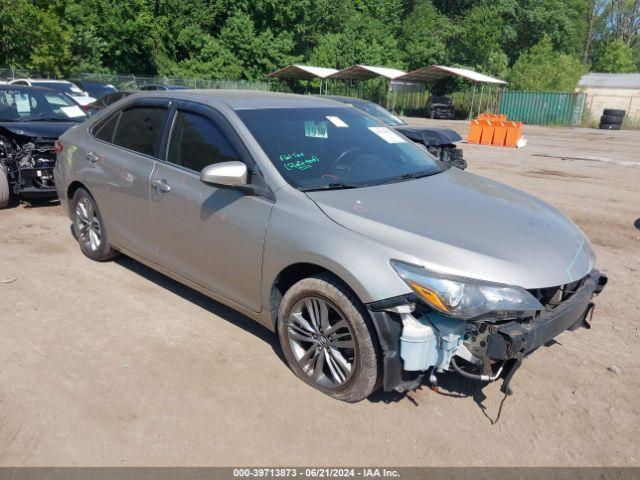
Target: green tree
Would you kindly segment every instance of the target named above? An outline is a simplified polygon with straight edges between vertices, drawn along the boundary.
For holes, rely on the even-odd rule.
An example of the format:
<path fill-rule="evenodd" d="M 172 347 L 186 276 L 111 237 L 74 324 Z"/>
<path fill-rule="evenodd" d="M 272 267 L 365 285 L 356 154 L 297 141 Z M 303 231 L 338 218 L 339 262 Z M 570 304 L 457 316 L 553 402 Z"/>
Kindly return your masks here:
<path fill-rule="evenodd" d="M 382 22 L 363 13 L 356 13 L 345 23 L 343 31 L 337 34 L 329 34 L 322 37 L 310 55 L 310 62 L 323 66 L 342 68 L 356 64 L 363 64 L 394 67 L 403 67 L 402 54 L 399 48 L 397 38 Z"/>
<path fill-rule="evenodd" d="M 400 44 L 406 58 L 405 63 L 409 70 L 433 64 L 446 63 L 448 59 L 447 42 L 452 33 L 453 26 L 447 17 L 439 13 L 430 0 L 418 0 L 403 21 Z"/>
<path fill-rule="evenodd" d="M 509 0 L 502 0 L 494 2 L 483 2 L 467 11 L 459 21 L 457 31 L 452 39 L 453 61 L 457 63 L 482 72 L 500 77 L 506 76 L 508 70 L 509 60 L 503 46 L 512 42 L 516 37 L 516 32 L 512 21 L 516 14 L 516 8 L 515 3 Z"/>
<path fill-rule="evenodd" d="M 264 79 L 264 75 L 270 71 L 292 62 L 296 59 L 292 54 L 293 46 L 292 35 L 286 31 L 275 35 L 269 28 L 261 32 L 256 32 L 254 23 L 251 17 L 246 13 L 238 11 L 228 19 L 220 32 L 219 39 L 224 47 L 232 52 L 242 70 L 242 77 L 249 80 Z"/>
<path fill-rule="evenodd" d="M 0 0 L 0 65 L 27 68 L 53 75 L 60 75 L 68 69 L 71 59 L 71 53 L 70 49 L 71 37 L 70 33 L 62 24 L 61 20 L 53 9 L 43 10 L 28 0 Z"/>
<path fill-rule="evenodd" d="M 555 48 L 563 53 L 567 53 L 577 57 L 583 53 L 588 27 L 590 5 L 588 0 L 519 0 L 518 5 L 518 14 L 515 18 L 517 34 L 514 43 L 507 48 L 511 59 L 515 60 L 521 52 L 529 49 L 540 41 L 545 36 L 549 36 Z"/>
<path fill-rule="evenodd" d="M 509 78 L 511 88 L 515 89 L 533 91 L 573 91 L 579 79 L 584 72 L 584 66 L 574 57 L 554 50 L 550 36 L 545 36 L 540 42 L 528 51 L 521 54 L 514 65 Z"/>
<path fill-rule="evenodd" d="M 628 73 L 637 72 L 638 68 L 634 58 L 632 49 L 621 40 L 613 40 L 603 45 L 598 49 L 598 53 L 594 61 L 592 70 L 598 72 L 617 73 Z"/>

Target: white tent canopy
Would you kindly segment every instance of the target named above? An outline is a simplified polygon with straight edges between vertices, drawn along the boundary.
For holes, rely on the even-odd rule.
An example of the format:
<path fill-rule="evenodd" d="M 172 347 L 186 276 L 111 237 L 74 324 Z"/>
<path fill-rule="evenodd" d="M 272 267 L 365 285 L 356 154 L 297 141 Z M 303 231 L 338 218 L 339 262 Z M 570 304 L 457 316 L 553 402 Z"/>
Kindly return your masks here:
<path fill-rule="evenodd" d="M 381 76 L 391 80 L 396 79 L 406 74 L 406 72 L 397 69 L 375 66 L 357 65 L 353 65 L 330 75 L 328 78 L 335 79 L 350 79 L 365 80 Z"/>
<path fill-rule="evenodd" d="M 419 83 L 426 83 L 438 80 L 452 76 L 459 76 L 478 83 L 484 83 L 502 85 L 508 84 L 502 80 L 467 69 L 445 66 L 433 65 L 428 67 L 424 67 L 413 71 L 395 79 L 398 80 Z"/>
<path fill-rule="evenodd" d="M 290 65 L 267 74 L 267 77 L 274 78 L 286 78 L 304 80 L 311 80 L 316 78 L 323 79 L 338 72 L 338 70 L 331 68 L 301 65 L 297 65 Z"/>

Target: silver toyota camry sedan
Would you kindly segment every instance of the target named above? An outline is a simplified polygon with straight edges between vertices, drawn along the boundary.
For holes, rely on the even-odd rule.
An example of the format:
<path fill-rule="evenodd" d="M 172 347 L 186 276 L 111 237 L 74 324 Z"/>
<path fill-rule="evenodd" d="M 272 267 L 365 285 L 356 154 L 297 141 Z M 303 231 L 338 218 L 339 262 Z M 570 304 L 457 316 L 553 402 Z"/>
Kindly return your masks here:
<path fill-rule="evenodd" d="M 337 399 L 355 403 L 378 389 L 405 391 L 428 381 L 435 385 L 444 371 L 483 381 L 503 379 L 502 389 L 509 394 L 509 381 L 526 356 L 566 330 L 588 325 L 593 312 L 592 298 L 603 289 L 607 278 L 596 270 L 594 251 L 582 232 L 559 211 L 526 193 L 438 162 L 428 152 L 370 116 L 347 105 L 317 97 L 242 91 L 180 91 L 144 92 L 125 98 L 60 137 L 55 177 L 58 192 L 82 252 L 91 259 L 103 262 L 123 253 L 239 311 L 276 332 L 289 367 L 303 381 Z"/>

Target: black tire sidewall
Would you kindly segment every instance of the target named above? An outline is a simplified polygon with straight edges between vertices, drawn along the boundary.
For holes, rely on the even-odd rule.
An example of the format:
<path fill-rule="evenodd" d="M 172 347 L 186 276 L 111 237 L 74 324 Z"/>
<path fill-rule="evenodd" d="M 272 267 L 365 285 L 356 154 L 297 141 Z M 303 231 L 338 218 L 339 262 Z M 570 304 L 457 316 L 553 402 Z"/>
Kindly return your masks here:
<path fill-rule="evenodd" d="M 617 109 L 604 109 L 602 115 L 605 116 L 618 117 L 622 118 L 626 115 L 626 111 L 625 110 Z"/>
<path fill-rule="evenodd" d="M 296 375 L 306 383 L 328 395 L 334 398 L 348 402 L 357 402 L 369 396 L 378 387 L 379 371 L 379 350 L 372 326 L 368 320 L 366 312 L 357 298 L 346 286 L 330 275 L 320 274 L 302 280 L 293 285 L 285 294 L 280 305 L 278 316 L 277 329 L 281 348 L 289 366 Z M 291 310 L 300 299 L 312 296 L 322 298 L 330 302 L 340 309 L 354 334 L 356 345 L 356 364 L 354 373 L 348 382 L 344 386 L 334 389 L 317 384 L 300 368 L 291 350 L 287 334 L 287 319 Z"/>
<path fill-rule="evenodd" d="M 98 206 L 93 197 L 84 188 L 79 188 L 73 195 L 71 207 L 72 207 L 73 222 L 72 227 L 77 241 L 83 254 L 89 258 L 96 261 L 104 261 L 109 260 L 114 257 L 114 252 L 109 244 L 106 228 Z M 82 198 L 87 198 L 93 203 L 95 214 L 100 222 L 102 241 L 99 248 L 97 250 L 93 251 L 87 248 L 83 242 L 81 242 L 75 230 L 76 211 L 77 203 Z"/>
<path fill-rule="evenodd" d="M 6 171 L 4 167 L 0 164 L 0 209 L 6 208 L 10 206 L 12 201 L 12 196 L 11 187 L 9 183 L 9 179 Z"/>
<path fill-rule="evenodd" d="M 619 116 L 606 115 L 602 115 L 600 121 L 601 123 L 606 124 L 621 124 L 623 121 L 623 117 Z"/>

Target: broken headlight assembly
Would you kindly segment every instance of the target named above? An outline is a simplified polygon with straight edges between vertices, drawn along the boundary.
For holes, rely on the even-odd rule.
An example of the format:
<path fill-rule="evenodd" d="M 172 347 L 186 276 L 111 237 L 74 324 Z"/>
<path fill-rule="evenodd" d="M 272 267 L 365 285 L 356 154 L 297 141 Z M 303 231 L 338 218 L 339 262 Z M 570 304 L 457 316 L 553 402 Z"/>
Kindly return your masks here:
<path fill-rule="evenodd" d="M 494 320 L 509 320 L 533 317 L 539 311 L 543 309 L 542 304 L 530 293 L 522 287 L 502 284 L 437 273 L 418 266 L 398 261 L 392 259 L 391 264 L 397 273 L 425 304 L 442 314 L 464 320 L 475 320 L 479 319 Z"/>

